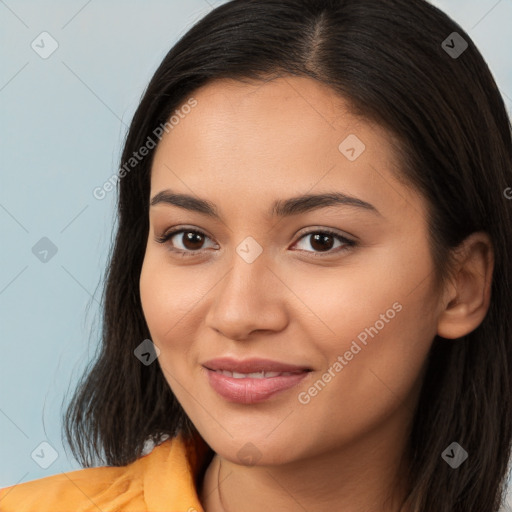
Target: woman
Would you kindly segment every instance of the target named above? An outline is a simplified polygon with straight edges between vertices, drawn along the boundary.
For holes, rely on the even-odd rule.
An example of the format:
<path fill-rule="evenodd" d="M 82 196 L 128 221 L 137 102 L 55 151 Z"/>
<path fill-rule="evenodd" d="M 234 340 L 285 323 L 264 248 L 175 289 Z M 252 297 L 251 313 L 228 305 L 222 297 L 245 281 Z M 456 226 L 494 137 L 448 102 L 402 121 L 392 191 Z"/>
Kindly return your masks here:
<path fill-rule="evenodd" d="M 0 491 L 1 511 L 90 510 L 248 512 L 268 510 L 419 512 L 498 512 L 506 482 L 511 440 L 512 266 L 512 145 L 509 118 L 489 69 L 467 34 L 443 13 L 423 0 L 233 0 L 213 10 L 188 31 L 166 56 L 148 86 L 129 128 L 119 172 L 119 226 L 107 276 L 102 351 L 81 383 L 66 415 L 66 438 L 85 469 L 32 481 Z"/>

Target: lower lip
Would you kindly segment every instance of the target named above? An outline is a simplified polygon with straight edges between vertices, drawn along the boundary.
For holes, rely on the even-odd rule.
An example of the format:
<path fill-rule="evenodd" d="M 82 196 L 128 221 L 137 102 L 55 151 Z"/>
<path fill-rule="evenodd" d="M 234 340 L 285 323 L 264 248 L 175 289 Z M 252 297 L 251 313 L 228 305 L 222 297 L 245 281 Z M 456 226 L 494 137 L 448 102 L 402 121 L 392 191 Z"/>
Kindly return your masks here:
<path fill-rule="evenodd" d="M 286 376 L 281 376 L 258 379 L 254 378 L 236 378 L 230 377 L 206 368 L 210 385 L 218 394 L 228 401 L 243 404 L 251 404 L 261 402 L 280 392 L 284 391 L 293 387 L 303 380 L 310 372 L 303 372 Z"/>

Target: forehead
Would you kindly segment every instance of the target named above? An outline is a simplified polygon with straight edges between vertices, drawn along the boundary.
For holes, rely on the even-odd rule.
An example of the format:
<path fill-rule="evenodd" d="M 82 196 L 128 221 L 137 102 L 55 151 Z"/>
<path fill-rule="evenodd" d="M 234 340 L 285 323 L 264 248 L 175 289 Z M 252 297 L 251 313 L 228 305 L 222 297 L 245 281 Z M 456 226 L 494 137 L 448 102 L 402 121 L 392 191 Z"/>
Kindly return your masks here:
<path fill-rule="evenodd" d="M 283 77 L 267 82 L 244 83 L 232 80 L 218 80 L 201 87 L 191 95 L 197 101 L 193 108 L 175 112 L 179 121 L 163 137 L 157 148 L 152 169 L 151 196 L 167 188 L 206 197 L 217 203 L 234 202 L 237 197 L 241 207 L 247 206 L 247 200 L 261 205 L 274 199 L 312 192 L 334 190 L 357 196 L 376 205 L 379 210 L 406 208 L 420 209 L 418 195 L 393 178 L 399 164 L 392 136 L 382 128 L 351 113 L 349 103 L 325 85 L 312 79 L 299 77 Z"/>

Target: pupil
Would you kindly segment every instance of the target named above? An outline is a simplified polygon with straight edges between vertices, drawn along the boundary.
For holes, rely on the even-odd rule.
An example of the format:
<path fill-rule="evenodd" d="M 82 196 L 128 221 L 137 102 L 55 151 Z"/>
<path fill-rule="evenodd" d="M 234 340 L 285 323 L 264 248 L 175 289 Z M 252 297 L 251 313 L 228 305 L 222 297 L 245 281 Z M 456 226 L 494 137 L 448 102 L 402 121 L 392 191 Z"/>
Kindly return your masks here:
<path fill-rule="evenodd" d="M 319 250 L 327 250 L 331 248 L 332 248 L 332 241 L 333 237 L 331 235 L 325 234 L 316 234 L 314 235 L 313 236 L 313 240 L 311 243 L 312 247 Z M 315 246 L 318 242 L 319 246 L 315 248 Z M 328 243 L 329 239 L 331 243 Z"/>
<path fill-rule="evenodd" d="M 185 235 L 185 241 L 184 245 L 189 249 L 196 249 L 200 247 L 202 243 L 202 238 L 201 234 L 194 232 L 186 232 Z M 188 243 L 192 243 L 192 247 L 188 247 Z M 194 244 L 200 246 L 195 248 Z"/>

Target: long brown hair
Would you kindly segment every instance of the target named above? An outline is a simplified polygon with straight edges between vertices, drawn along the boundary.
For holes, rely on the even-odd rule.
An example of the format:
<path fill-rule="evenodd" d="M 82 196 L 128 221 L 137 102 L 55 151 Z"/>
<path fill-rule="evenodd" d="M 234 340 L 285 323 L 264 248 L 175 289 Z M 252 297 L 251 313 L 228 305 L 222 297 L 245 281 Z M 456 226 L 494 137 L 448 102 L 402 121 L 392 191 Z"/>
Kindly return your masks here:
<path fill-rule="evenodd" d="M 415 188 L 428 200 L 430 245 L 439 283 L 450 274 L 450 251 L 476 230 L 489 233 L 495 252 L 491 305 L 479 328 L 457 340 L 434 339 L 411 435 L 410 491 L 407 504 L 417 512 L 497 512 L 504 489 L 512 440 L 512 261 L 511 240 L 512 152 L 511 127 L 504 103 L 486 63 L 466 32 L 445 14 L 424 0 L 232 0 L 216 8 L 192 27 L 169 51 L 148 85 L 128 131 L 121 160 L 122 166 L 198 87 L 221 77 L 245 81 L 268 79 L 273 76 L 290 75 L 314 78 L 349 100 L 354 112 L 385 127 L 399 142 L 401 161 L 400 175 L 404 182 Z M 148 155 L 119 179 L 117 232 L 105 278 L 102 340 L 96 357 L 81 380 L 65 415 L 65 434 L 74 454 L 85 467 L 103 461 L 110 465 L 124 465 L 140 457 L 146 439 L 158 439 L 162 434 L 193 433 L 195 429 L 172 393 L 158 365 L 142 365 L 132 352 L 150 334 L 141 309 L 139 280 L 149 228 L 148 209 L 153 148 Z M 442 451 L 456 439 L 469 454 L 469 460 L 455 471 L 441 459 Z"/>

